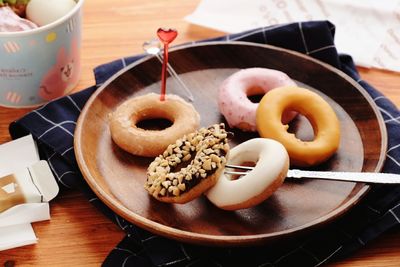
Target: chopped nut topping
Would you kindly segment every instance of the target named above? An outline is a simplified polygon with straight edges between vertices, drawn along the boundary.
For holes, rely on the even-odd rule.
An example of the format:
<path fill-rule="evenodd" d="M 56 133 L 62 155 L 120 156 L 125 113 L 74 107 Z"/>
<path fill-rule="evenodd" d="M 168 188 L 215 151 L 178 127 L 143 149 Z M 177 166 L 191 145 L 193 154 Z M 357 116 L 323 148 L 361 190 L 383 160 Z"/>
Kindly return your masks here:
<path fill-rule="evenodd" d="M 178 185 L 178 189 L 182 191 L 185 191 L 186 186 L 184 186 L 186 185 L 182 183 Z"/>
<path fill-rule="evenodd" d="M 190 154 L 187 154 L 183 157 L 182 161 L 188 161 L 191 157 L 191 155 Z"/>
<path fill-rule="evenodd" d="M 166 193 L 166 188 L 162 188 L 160 191 L 160 195 L 164 196 Z"/>
<path fill-rule="evenodd" d="M 226 154 L 230 151 L 224 124 L 214 124 L 207 128 L 201 128 L 196 132 L 186 135 L 182 138 L 177 140 L 175 144 L 169 145 L 166 150 L 153 161 L 149 166 L 147 172 L 147 180 L 145 186 L 149 193 L 156 197 L 163 196 L 178 196 L 191 188 L 223 166 L 226 162 Z M 178 165 L 187 163 L 187 167 L 182 167 L 178 172 L 173 172 Z"/>

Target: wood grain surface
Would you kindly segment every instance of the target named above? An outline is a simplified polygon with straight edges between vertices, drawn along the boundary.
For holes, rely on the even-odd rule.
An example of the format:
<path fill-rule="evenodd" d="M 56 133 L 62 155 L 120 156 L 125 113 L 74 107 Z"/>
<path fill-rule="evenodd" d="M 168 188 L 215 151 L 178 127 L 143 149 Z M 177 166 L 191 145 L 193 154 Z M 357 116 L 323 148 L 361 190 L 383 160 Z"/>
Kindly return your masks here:
<path fill-rule="evenodd" d="M 160 0 L 149 1 L 137 0 L 122 0 L 115 2 L 103 0 L 86 0 L 84 7 L 84 15 L 82 53 L 83 71 L 80 82 L 75 91 L 82 90 L 94 83 L 92 69 L 98 65 L 128 55 L 142 53 L 142 42 L 154 37 L 156 29 L 160 27 L 173 27 L 179 30 L 179 35 L 173 44 L 219 36 L 223 33 L 189 24 L 183 20 L 184 16 L 192 12 L 200 0 L 181 1 L 175 0 L 164 1 Z M 39 240 L 38 244 L 0 252 L 0 266 L 10 266 L 99 266 L 109 252 L 118 242 L 123 237 L 123 233 L 88 202 L 78 191 L 68 191 L 60 194 L 51 204 L 52 221 L 35 223 L 34 228 Z M 362 267 L 399 266 L 400 260 L 400 228 L 385 233 L 376 240 L 346 259 L 336 263 L 329 264 L 329 266 L 357 266 Z M 380 70 L 359 68 L 362 78 L 370 83 L 391 99 L 396 105 L 400 107 L 400 74 Z M 8 128 L 9 123 L 27 113 L 30 109 L 16 109 L 0 108 L 0 143 L 10 140 Z"/>
<path fill-rule="evenodd" d="M 213 206 L 202 197 L 183 205 L 167 205 L 154 200 L 142 187 L 145 182 L 147 167 L 153 159 L 131 155 L 116 145 L 111 139 L 109 114 L 125 101 L 135 96 L 160 91 L 160 70 L 161 65 L 157 59 L 152 57 L 138 62 L 97 90 L 82 111 L 75 133 L 75 147 L 76 157 L 85 178 L 99 197 L 121 216 L 151 231 L 171 238 L 194 243 L 224 245 L 240 245 L 262 243 L 284 237 L 291 237 L 305 229 L 333 219 L 353 205 L 367 192 L 368 188 L 365 184 L 361 184 L 333 181 L 307 180 L 296 182 L 288 180 L 276 191 L 270 199 L 255 207 L 235 212 L 227 212 Z M 189 45 L 170 51 L 170 62 L 187 86 L 192 89 L 194 97 L 193 105 L 201 117 L 201 126 L 206 127 L 212 124 L 225 122 L 218 108 L 216 88 L 229 76 L 240 69 L 258 66 L 283 71 L 302 86 L 314 91 L 322 96 L 335 111 L 340 122 L 341 144 L 333 157 L 313 169 L 336 171 L 379 171 L 383 165 L 385 156 L 387 139 L 383 120 L 371 99 L 363 96 L 364 90 L 350 78 L 328 65 L 319 63 L 302 54 L 259 44 L 221 42 L 209 44 Z M 299 116 L 292 122 L 290 131 L 307 140 L 312 140 L 313 132 L 307 121 Z M 226 127 L 234 136 L 228 141 L 232 147 L 259 135 Z M 167 93 L 175 91 L 184 98 L 184 93 L 169 79 Z"/>

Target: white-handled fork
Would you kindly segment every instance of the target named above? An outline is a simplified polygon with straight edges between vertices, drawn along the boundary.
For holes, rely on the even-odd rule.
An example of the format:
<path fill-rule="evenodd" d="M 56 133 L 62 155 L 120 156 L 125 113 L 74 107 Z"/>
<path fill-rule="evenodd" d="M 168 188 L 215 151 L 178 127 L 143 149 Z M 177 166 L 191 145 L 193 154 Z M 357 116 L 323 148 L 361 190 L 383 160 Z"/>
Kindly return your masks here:
<path fill-rule="evenodd" d="M 400 174 L 385 173 L 365 172 L 357 172 L 323 171 L 308 171 L 304 170 L 292 169 L 293 170 L 288 170 L 287 175 L 288 178 L 308 178 L 321 179 L 342 181 L 357 182 L 373 183 L 388 184 L 400 184 Z M 244 166 L 232 165 L 227 164 L 225 167 L 226 168 L 236 169 L 244 171 L 233 171 L 225 170 L 225 174 L 238 175 L 244 175 L 255 167 Z"/>

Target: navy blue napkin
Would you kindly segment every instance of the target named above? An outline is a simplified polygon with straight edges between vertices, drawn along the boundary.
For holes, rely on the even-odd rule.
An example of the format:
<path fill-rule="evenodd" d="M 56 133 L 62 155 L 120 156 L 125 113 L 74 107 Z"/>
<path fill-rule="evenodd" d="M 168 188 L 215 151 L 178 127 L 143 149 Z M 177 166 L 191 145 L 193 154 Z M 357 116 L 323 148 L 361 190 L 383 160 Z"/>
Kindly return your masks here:
<path fill-rule="evenodd" d="M 95 70 L 96 85 L 75 94 L 55 100 L 28 114 L 10 125 L 10 133 L 14 139 L 31 133 L 37 141 L 41 157 L 48 161 L 60 185 L 69 188 L 77 188 L 84 191 L 90 201 L 126 232 L 126 236 L 110 253 L 103 263 L 104 266 L 250 266 L 319 266 L 327 262 L 345 257 L 389 229 L 400 225 L 400 186 L 375 185 L 361 203 L 333 223 L 310 232 L 301 238 L 281 245 L 238 248 L 212 248 L 182 243 L 152 234 L 132 224 L 118 216 L 99 200 L 89 188 L 82 177 L 76 162 L 73 149 L 73 134 L 77 119 L 84 104 L 94 91 L 114 73 L 145 55 L 124 58 L 99 66 Z M 234 41 L 236 40 L 269 44 L 298 51 L 323 61 L 345 72 L 361 85 L 375 101 L 385 120 L 389 140 L 387 156 L 383 172 L 400 173 L 400 111 L 384 96 L 366 82 L 361 79 L 350 56 L 338 54 L 334 44 L 334 25 L 325 21 L 315 21 L 289 24 L 263 28 L 203 41 L 221 40 Z"/>

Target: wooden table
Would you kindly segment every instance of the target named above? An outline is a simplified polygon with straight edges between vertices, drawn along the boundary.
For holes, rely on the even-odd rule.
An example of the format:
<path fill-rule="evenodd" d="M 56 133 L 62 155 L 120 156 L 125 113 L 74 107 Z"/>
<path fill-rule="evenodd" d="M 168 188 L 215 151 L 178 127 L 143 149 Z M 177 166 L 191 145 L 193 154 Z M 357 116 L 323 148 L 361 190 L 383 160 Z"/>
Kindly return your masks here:
<path fill-rule="evenodd" d="M 222 35 L 223 33 L 189 24 L 183 20 L 184 16 L 191 13 L 199 2 L 199 0 L 184 1 L 172 0 L 167 1 L 161 0 L 146 1 L 140 0 L 121 0 L 117 1 L 95 0 L 86 0 L 84 7 L 84 15 L 82 53 L 83 71 L 81 79 L 76 91 L 83 89 L 94 84 L 92 69 L 98 65 L 125 56 L 142 52 L 142 42 L 154 38 L 156 29 L 160 27 L 173 27 L 179 30 L 179 35 L 174 44 Z M 0 252 L 0 266 L 10 266 L 14 265 L 19 266 L 31 265 L 44 266 L 96 266 L 100 265 L 108 253 L 123 237 L 123 233 L 88 202 L 78 191 L 62 192 L 51 204 L 52 221 L 34 223 L 34 229 L 39 239 L 38 244 Z M 383 235 L 373 242 L 344 261 L 331 264 L 328 266 L 400 266 L 400 229 L 398 228 Z M 369 82 L 389 97 L 396 105 L 400 107 L 400 75 L 397 73 L 359 68 L 362 78 Z M 30 109 L 14 109 L 0 108 L 0 143 L 10 140 L 8 128 L 9 123 L 27 113 Z"/>

